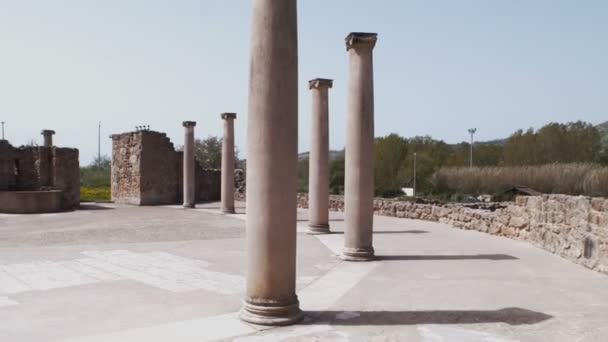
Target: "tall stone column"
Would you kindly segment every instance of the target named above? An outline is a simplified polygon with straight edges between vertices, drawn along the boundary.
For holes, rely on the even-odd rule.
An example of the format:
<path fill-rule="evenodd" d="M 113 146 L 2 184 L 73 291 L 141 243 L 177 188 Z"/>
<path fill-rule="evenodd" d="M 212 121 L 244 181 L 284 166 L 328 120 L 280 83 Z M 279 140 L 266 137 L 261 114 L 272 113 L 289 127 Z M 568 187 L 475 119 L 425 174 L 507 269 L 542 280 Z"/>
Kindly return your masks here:
<path fill-rule="evenodd" d="M 194 127 L 196 126 L 196 122 L 190 121 L 184 121 L 183 125 L 185 129 L 183 159 L 183 206 L 186 208 L 195 208 L 195 167 L 194 144 Z"/>
<path fill-rule="evenodd" d="M 234 171 L 235 157 L 234 134 L 234 119 L 236 119 L 236 113 L 223 113 L 220 117 L 224 120 L 223 127 L 224 132 L 222 146 L 221 180 L 221 210 L 225 213 L 235 213 L 234 195 L 235 187 L 235 175 Z"/>
<path fill-rule="evenodd" d="M 44 143 L 43 147 L 52 147 L 53 145 L 53 136 L 55 133 L 55 131 L 51 130 L 42 130 L 41 135 L 43 135 Z"/>
<path fill-rule="evenodd" d="M 315 79 L 308 82 L 312 93 L 311 137 L 311 146 L 309 158 L 309 234 L 324 234 L 330 232 L 329 221 L 329 145 L 328 95 L 330 89 L 333 85 L 333 81 L 328 79 Z"/>
<path fill-rule="evenodd" d="M 246 226 L 247 252 L 246 296 L 240 318 L 247 322 L 266 325 L 287 325 L 297 322 L 302 316 L 295 291 L 296 269 L 297 178 L 298 128 L 298 75 L 297 0 L 253 0 L 249 101 L 249 108 L 247 128 L 247 222 Z"/>
<path fill-rule="evenodd" d="M 377 34 L 371 33 L 350 33 L 345 40 L 349 57 L 349 71 L 347 129 L 345 164 L 345 243 L 342 254 L 342 259 L 350 261 L 365 261 L 374 259 L 374 251 L 372 243 L 373 227 L 374 163 L 374 120 L 373 51 L 377 38 Z"/>

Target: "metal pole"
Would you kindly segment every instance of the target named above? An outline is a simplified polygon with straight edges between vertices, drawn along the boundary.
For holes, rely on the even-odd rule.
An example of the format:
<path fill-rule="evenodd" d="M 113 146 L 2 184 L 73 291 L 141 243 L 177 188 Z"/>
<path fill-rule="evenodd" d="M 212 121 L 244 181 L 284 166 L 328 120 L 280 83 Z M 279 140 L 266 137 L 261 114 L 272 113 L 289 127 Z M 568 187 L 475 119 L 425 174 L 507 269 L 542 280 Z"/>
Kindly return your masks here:
<path fill-rule="evenodd" d="M 4 129 L 5 122 L 3 121 L 1 122 L 2 128 L 2 140 L 5 140 L 5 136 Z"/>
<path fill-rule="evenodd" d="M 473 128 L 468 130 L 471 136 L 470 151 L 470 168 L 474 167 L 473 166 L 473 152 L 474 138 L 474 134 L 475 134 L 477 129 L 475 128 Z"/>
<path fill-rule="evenodd" d="M 100 139 L 101 131 L 101 120 L 98 125 L 98 168 L 101 168 L 101 160 L 100 147 L 100 143 L 101 137 Z"/>
<path fill-rule="evenodd" d="M 470 150 L 470 166 L 472 169 L 473 165 L 473 138 L 474 140 L 473 135 L 473 133 L 471 133 L 471 137 Z"/>
<path fill-rule="evenodd" d="M 416 193 L 417 177 L 417 154 L 415 151 L 414 156 L 414 174 L 413 191 L 413 197 L 416 197 Z"/>

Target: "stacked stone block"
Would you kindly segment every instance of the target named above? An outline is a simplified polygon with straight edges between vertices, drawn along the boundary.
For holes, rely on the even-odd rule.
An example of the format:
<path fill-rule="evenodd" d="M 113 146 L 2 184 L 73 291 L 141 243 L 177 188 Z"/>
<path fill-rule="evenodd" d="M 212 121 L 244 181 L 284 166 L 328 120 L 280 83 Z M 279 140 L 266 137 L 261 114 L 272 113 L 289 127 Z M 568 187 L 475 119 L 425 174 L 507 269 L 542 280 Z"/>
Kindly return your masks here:
<path fill-rule="evenodd" d="M 112 135 L 112 163 L 111 180 L 112 200 L 116 203 L 138 205 L 151 205 L 174 204 L 183 203 L 183 152 L 175 150 L 174 145 L 164 133 L 152 131 L 138 131 Z M 195 197 L 197 201 L 209 201 L 220 200 L 220 170 L 203 169 L 199 163 L 195 163 Z"/>

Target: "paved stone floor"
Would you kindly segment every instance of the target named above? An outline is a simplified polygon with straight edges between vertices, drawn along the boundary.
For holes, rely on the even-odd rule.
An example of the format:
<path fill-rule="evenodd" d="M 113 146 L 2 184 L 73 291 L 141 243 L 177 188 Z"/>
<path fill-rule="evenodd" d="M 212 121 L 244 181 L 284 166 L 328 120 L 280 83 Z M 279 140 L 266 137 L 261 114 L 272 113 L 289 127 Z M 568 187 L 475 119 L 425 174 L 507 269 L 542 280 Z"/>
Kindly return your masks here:
<path fill-rule="evenodd" d="M 332 213 L 331 224 L 335 234 L 316 236 L 306 235 L 306 211 L 299 212 L 297 291 L 307 318 L 298 326 L 270 329 L 243 324 L 236 318 L 243 296 L 245 263 L 244 242 L 244 209 L 241 204 L 236 215 L 219 214 L 219 203 L 210 203 L 193 210 L 184 210 L 177 206 L 155 207 L 135 207 L 108 205 L 89 205 L 76 212 L 41 215 L 0 215 L 0 341 L 203 341 L 207 340 L 250 341 L 608 341 L 608 278 L 527 244 L 481 233 L 454 229 L 442 224 L 375 216 L 375 248 L 380 260 L 366 263 L 345 263 L 334 257 L 342 245 L 344 223 L 341 213 Z"/>

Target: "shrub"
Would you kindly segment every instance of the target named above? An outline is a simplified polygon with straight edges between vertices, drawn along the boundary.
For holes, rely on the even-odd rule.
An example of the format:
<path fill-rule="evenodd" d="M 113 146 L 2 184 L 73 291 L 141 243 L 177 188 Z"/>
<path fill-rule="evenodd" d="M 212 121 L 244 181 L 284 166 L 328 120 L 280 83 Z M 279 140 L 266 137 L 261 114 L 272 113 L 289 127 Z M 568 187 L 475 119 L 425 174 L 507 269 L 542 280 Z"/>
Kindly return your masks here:
<path fill-rule="evenodd" d="M 111 199 L 111 192 L 110 187 L 81 187 L 80 192 L 81 202 L 109 202 Z"/>

